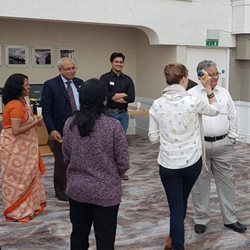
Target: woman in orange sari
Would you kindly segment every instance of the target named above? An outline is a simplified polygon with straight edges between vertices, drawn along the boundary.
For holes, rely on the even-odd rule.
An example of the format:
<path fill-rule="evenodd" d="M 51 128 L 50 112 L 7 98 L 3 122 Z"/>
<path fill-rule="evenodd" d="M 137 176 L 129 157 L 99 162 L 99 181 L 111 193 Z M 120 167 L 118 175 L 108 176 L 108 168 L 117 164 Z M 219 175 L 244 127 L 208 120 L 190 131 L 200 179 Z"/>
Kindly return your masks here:
<path fill-rule="evenodd" d="M 2 169 L 2 192 L 4 208 L 4 215 L 7 221 L 23 222 L 27 222 L 35 216 L 43 212 L 46 205 L 46 199 L 44 187 L 41 181 L 41 176 L 46 172 L 39 152 L 36 126 L 40 124 L 42 120 L 41 116 L 34 117 L 28 103 L 25 98 L 29 95 L 30 85 L 29 87 L 28 77 L 22 74 L 12 74 L 7 80 L 3 89 L 3 102 L 5 105 L 3 113 L 2 130 L 0 139 L 1 153 L 0 157 Z"/>

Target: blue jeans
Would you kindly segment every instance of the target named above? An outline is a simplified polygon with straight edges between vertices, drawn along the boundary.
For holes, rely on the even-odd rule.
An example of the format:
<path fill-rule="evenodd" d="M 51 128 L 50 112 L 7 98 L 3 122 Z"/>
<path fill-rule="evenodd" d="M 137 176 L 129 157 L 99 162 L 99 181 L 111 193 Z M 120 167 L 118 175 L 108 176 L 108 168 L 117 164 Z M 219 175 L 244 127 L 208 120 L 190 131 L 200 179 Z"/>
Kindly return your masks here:
<path fill-rule="evenodd" d="M 129 117 L 127 112 L 120 113 L 114 112 L 107 112 L 106 114 L 111 117 L 115 118 L 115 119 L 119 120 L 126 134 L 128 127 L 129 121 Z"/>
<path fill-rule="evenodd" d="M 186 214 L 188 197 L 189 197 L 191 190 L 197 179 L 201 171 L 202 166 L 202 162 L 201 157 L 196 163 L 188 167 L 180 169 L 169 169 L 165 168 L 160 165 L 159 171 L 161 180 L 165 190 L 167 196 L 170 212 L 170 236 L 172 239 L 172 246 L 174 250 L 184 250 L 184 222 Z"/>

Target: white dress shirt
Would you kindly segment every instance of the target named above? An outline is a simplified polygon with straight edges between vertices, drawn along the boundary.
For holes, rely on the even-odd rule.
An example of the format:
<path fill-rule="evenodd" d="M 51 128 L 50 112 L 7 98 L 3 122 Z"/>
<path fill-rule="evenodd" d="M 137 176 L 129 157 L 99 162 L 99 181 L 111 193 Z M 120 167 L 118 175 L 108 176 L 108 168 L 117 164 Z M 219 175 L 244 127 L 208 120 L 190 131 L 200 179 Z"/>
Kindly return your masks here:
<path fill-rule="evenodd" d="M 216 86 L 213 91 L 217 100 L 220 109 L 220 113 L 218 116 L 210 117 L 205 115 L 202 117 L 203 125 L 204 135 L 210 137 L 221 136 L 227 134 L 231 138 L 238 138 L 238 124 L 236 110 L 234 103 L 231 97 L 229 92 L 224 88 L 219 86 Z M 204 102 L 208 102 L 207 94 L 202 85 L 198 83 L 198 85 L 192 88 L 188 92 L 193 95 L 200 97 Z"/>
<path fill-rule="evenodd" d="M 190 95 L 180 84 L 169 85 L 163 92 L 163 95 L 154 101 L 149 111 L 149 138 L 152 143 L 159 142 L 160 140 L 160 151 L 158 157 L 158 163 L 165 168 L 176 169 L 184 168 L 192 165 L 200 159 L 202 152 L 202 147 L 201 134 L 198 114 L 204 114 L 214 116 L 219 113 L 216 103 L 211 105 L 207 102 L 201 101 L 201 99 L 195 96 Z"/>

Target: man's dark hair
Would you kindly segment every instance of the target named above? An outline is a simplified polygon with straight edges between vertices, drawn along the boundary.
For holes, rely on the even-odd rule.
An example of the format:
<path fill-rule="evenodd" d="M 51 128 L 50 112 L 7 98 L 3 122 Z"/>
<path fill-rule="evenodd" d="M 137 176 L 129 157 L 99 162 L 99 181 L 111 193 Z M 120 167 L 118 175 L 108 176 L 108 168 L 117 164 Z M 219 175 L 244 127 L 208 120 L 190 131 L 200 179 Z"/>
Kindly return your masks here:
<path fill-rule="evenodd" d="M 3 102 L 5 105 L 10 101 L 19 99 L 22 95 L 24 80 L 27 79 L 28 81 L 28 77 L 25 75 L 20 73 L 16 73 L 14 74 L 13 74 L 7 79 L 5 84 L 3 88 L 2 96 Z"/>
<path fill-rule="evenodd" d="M 82 137 L 89 135 L 93 128 L 97 119 L 99 118 L 102 113 L 105 113 L 105 105 L 104 103 L 107 98 L 106 87 L 99 79 L 94 78 L 86 81 L 84 85 L 80 88 L 79 93 L 80 111 L 75 111 L 75 116 L 70 126 L 70 130 L 76 125 L 77 125 L 79 132 Z"/>
<path fill-rule="evenodd" d="M 110 57 L 110 62 L 112 63 L 115 58 L 119 57 L 123 58 L 123 62 L 125 59 L 125 55 L 123 53 L 117 52 L 113 52 Z"/>

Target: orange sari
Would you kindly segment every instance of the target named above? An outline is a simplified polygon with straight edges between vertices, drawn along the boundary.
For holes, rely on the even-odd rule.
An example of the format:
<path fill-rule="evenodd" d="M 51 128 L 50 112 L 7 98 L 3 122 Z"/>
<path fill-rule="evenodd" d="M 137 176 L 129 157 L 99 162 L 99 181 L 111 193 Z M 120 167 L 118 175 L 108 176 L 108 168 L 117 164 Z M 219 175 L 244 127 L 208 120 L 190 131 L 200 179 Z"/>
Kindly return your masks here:
<path fill-rule="evenodd" d="M 41 181 L 41 175 L 45 173 L 45 168 L 39 151 L 36 127 L 33 127 L 26 132 L 16 136 L 13 133 L 11 127 L 11 119 L 18 119 L 22 121 L 22 126 L 31 123 L 34 119 L 32 112 L 27 103 L 25 104 L 18 100 L 13 100 L 6 104 L 5 106 L 3 114 L 3 127 L 0 139 L 0 156 L 2 168 L 2 192 L 4 208 L 4 215 L 8 221 L 14 221 L 27 222 L 33 217 L 43 212 L 46 205 L 46 199 L 44 187 Z"/>

